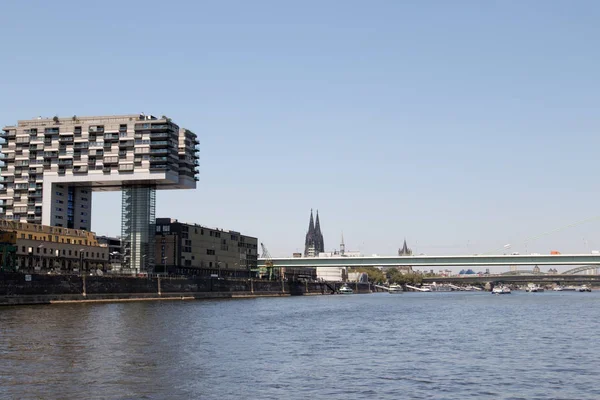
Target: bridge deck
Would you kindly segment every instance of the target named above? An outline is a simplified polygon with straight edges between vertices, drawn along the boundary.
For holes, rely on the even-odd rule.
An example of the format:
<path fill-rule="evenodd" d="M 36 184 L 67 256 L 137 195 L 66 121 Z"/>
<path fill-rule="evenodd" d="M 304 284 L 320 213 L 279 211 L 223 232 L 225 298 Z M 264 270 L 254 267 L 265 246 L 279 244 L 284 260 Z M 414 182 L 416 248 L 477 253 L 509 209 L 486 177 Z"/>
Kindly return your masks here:
<path fill-rule="evenodd" d="M 273 267 L 355 267 L 378 266 L 411 266 L 416 267 L 421 266 L 425 267 L 436 266 L 499 266 L 567 265 L 577 266 L 590 265 L 600 265 L 600 254 L 562 254 L 558 255 L 464 255 L 442 256 L 394 256 L 364 257 L 334 257 L 312 258 L 272 258 Z M 266 260 L 262 258 L 258 260 L 258 267 L 264 267 Z"/>

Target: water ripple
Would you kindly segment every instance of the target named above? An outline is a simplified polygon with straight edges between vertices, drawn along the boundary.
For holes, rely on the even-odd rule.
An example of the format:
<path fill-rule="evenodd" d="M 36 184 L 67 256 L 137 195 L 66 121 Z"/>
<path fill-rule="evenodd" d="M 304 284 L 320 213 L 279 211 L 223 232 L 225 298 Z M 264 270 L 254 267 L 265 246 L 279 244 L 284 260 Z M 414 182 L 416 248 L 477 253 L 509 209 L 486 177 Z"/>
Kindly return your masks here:
<path fill-rule="evenodd" d="M 600 328 L 597 312 L 600 302 L 600 293 L 550 293 L 537 294 L 515 293 L 509 296 L 491 296 L 486 293 L 421 293 L 255 299 L 239 301 L 159 302 L 66 305 L 47 307 L 0 308 L 0 398 L 43 399 L 85 398 L 90 399 L 255 399 L 296 399 L 317 398 L 340 399 L 483 399 L 599 399 L 600 393 L 597 383 L 600 351 L 595 345 L 595 337 Z"/>

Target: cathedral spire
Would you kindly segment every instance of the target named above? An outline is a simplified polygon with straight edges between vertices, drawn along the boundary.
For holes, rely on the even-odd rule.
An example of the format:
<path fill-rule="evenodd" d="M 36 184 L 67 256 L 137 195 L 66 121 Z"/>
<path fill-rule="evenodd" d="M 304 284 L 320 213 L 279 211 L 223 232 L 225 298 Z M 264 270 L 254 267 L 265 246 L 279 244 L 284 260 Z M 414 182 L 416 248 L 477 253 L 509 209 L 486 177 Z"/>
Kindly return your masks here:
<path fill-rule="evenodd" d="M 315 247 L 317 252 L 324 252 L 325 250 L 324 245 L 324 241 L 320 226 L 319 214 L 317 209 L 316 217 L 315 232 Z"/>
<path fill-rule="evenodd" d="M 310 220 L 309 224 L 309 228 L 308 233 L 310 234 L 314 234 L 315 230 L 315 227 L 313 217 L 313 211 L 311 208 Z M 317 212 L 317 226 L 318 224 L 318 210 Z"/>
<path fill-rule="evenodd" d="M 316 236 L 315 233 L 315 228 L 313 216 L 313 210 L 311 209 L 310 219 L 308 231 L 306 234 L 305 243 L 305 247 L 304 256 L 308 256 L 309 254 L 309 250 L 310 250 L 314 252 L 314 245 Z M 312 246 L 312 250 L 311 249 Z"/>
<path fill-rule="evenodd" d="M 317 209 L 316 217 L 315 234 L 320 235 L 321 235 L 320 225 L 319 216 L 318 210 Z"/>
<path fill-rule="evenodd" d="M 407 247 L 406 239 L 404 239 L 403 246 L 400 250 L 399 248 L 398 255 L 401 256 L 408 256 L 412 255 L 412 251 L 411 249 Z"/>

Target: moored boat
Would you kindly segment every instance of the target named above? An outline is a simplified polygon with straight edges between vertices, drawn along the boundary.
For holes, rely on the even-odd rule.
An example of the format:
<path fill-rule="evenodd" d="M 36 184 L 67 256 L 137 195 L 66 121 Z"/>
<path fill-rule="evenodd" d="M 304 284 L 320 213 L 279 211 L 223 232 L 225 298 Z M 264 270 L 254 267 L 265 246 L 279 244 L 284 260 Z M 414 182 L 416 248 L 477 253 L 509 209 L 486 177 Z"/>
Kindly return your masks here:
<path fill-rule="evenodd" d="M 544 290 L 544 288 L 543 288 L 538 285 L 531 283 L 530 282 L 526 288 L 527 293 L 528 292 L 543 292 Z"/>
<path fill-rule="evenodd" d="M 353 294 L 353 289 L 351 289 L 348 285 L 344 284 L 338 290 L 339 293 L 342 294 Z"/>
<path fill-rule="evenodd" d="M 511 289 L 509 287 L 505 286 L 500 286 L 502 287 L 494 287 L 491 293 L 494 294 L 509 294 L 511 293 Z"/>
<path fill-rule="evenodd" d="M 393 294 L 402 293 L 403 291 L 403 289 L 401 285 L 393 284 L 389 286 L 388 293 Z"/>

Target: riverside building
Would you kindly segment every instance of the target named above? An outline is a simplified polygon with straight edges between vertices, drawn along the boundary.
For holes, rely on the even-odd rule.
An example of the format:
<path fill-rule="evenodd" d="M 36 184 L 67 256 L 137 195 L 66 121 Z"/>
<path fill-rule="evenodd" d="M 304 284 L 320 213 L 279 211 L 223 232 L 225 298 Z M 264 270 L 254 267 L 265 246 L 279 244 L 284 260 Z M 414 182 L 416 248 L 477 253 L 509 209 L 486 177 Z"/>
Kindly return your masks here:
<path fill-rule="evenodd" d="M 4 165 L 0 167 L 3 186 L 0 190 L 0 218 L 16 222 L 41 224 L 70 229 L 90 230 L 92 225 L 92 194 L 96 191 L 122 191 L 122 221 L 121 232 L 124 267 L 133 271 L 151 270 L 155 262 L 154 251 L 155 193 L 156 189 L 191 189 L 196 188 L 199 144 L 195 133 L 179 126 L 166 117 L 158 118 L 150 115 L 132 114 L 133 115 L 41 118 L 18 121 L 17 125 L 4 127 L 0 133 L 4 141 L 1 149 Z"/>
<path fill-rule="evenodd" d="M 209 228 L 201 225 L 184 223 L 168 218 L 156 218 L 156 229 L 155 252 L 157 260 L 156 272 L 161 273 L 193 275 L 210 275 L 248 277 L 257 269 L 258 239 L 235 231 Z"/>
<path fill-rule="evenodd" d="M 100 244 L 93 232 L 61 227 L 46 226 L 30 223 L 23 223 L 16 221 L 0 220 L 0 231 L 12 233 L 14 237 L 16 249 L 16 261 L 15 266 L 17 270 L 33 272 L 34 271 L 78 272 L 99 270 L 104 271 L 109 270 L 109 248 Z"/>

